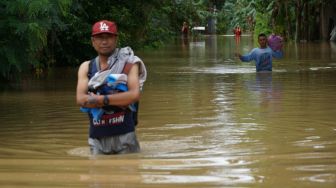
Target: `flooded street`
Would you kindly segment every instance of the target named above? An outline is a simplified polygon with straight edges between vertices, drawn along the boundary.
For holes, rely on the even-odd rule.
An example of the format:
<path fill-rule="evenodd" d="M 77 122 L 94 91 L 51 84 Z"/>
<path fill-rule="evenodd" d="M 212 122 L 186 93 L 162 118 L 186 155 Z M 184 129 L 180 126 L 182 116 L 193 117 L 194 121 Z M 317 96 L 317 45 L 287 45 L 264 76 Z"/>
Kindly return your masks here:
<path fill-rule="evenodd" d="M 246 53 L 256 45 L 249 36 L 243 36 L 238 42 L 231 36 L 208 36 L 186 41 L 177 41 L 160 50 L 135 52 L 144 60 L 147 67 L 148 76 L 140 104 L 139 121 L 137 132 L 142 150 L 139 154 L 91 156 L 87 145 L 88 129 L 87 115 L 81 112 L 75 101 L 77 68 L 65 68 L 52 70 L 46 79 L 26 79 L 20 82 L 0 87 L 0 185 L 7 188 L 64 187 L 139 187 L 184 188 L 188 187 L 217 188 L 225 187 L 254 188 L 258 187 L 335 188 L 336 182 L 336 43 L 322 42 L 317 43 L 285 44 L 285 57 L 279 60 L 273 59 L 273 73 L 256 73 L 254 62 L 244 64 L 234 57 L 235 52 Z"/>

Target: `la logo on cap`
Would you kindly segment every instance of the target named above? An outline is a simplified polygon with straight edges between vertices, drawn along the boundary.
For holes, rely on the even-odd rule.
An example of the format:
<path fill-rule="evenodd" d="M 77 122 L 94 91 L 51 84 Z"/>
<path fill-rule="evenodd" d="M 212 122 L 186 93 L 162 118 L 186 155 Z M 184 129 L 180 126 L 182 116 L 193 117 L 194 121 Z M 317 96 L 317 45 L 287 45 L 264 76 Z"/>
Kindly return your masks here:
<path fill-rule="evenodd" d="M 92 33 L 91 35 L 93 36 L 99 34 L 106 33 L 115 34 L 113 35 L 118 35 L 117 31 L 117 27 L 115 23 L 110 21 L 104 20 L 102 20 L 97 22 L 93 25 L 92 29 Z"/>
<path fill-rule="evenodd" d="M 100 30 L 103 31 L 109 31 L 109 27 L 106 23 L 102 22 L 100 22 Z"/>

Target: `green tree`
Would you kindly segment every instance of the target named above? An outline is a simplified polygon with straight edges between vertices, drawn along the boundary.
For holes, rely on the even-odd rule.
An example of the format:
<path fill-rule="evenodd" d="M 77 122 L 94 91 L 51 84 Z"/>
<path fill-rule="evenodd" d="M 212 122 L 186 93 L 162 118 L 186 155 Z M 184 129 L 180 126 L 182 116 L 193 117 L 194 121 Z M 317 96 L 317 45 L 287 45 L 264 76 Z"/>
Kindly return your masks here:
<path fill-rule="evenodd" d="M 118 26 L 119 40 L 118 39 L 119 46 L 130 46 L 135 49 L 150 47 L 156 47 L 162 45 L 164 41 L 168 40 L 171 33 L 169 13 L 169 8 L 172 2 L 167 0 L 163 1 L 147 0 L 132 0 L 126 1 L 116 0 L 112 1 L 110 0 L 88 1 L 73 0 L 73 2 L 67 22 L 68 26 L 66 30 L 58 33 L 58 38 L 62 41 L 56 45 L 58 45 L 56 53 L 58 65 L 68 64 L 73 65 L 77 65 L 87 59 L 93 58 L 96 54 L 91 45 L 90 39 L 91 27 L 94 22 L 101 20 L 111 20 L 116 22 Z"/>
<path fill-rule="evenodd" d="M 256 14 L 256 7 L 257 3 L 256 0 L 226 0 L 224 5 L 221 10 L 221 13 L 226 20 L 225 22 L 228 24 L 227 30 L 231 33 L 232 29 L 236 27 L 236 26 L 240 26 L 243 30 L 248 31 L 253 31 Z"/>
<path fill-rule="evenodd" d="M 68 0 L 41 0 L 37 1 L 33 0 L 6 0 L 4 1 L 0 1 L 0 17 L 2 18 L 0 21 L 0 42 L 1 46 L 0 51 L 0 71 L 3 78 L 17 77 L 25 70 L 40 70 L 47 64 L 41 64 L 41 61 L 44 57 L 44 50 L 48 42 L 48 36 L 54 32 L 58 31 L 53 29 L 63 29 L 63 24 L 61 19 L 68 11 L 67 9 L 71 2 Z"/>

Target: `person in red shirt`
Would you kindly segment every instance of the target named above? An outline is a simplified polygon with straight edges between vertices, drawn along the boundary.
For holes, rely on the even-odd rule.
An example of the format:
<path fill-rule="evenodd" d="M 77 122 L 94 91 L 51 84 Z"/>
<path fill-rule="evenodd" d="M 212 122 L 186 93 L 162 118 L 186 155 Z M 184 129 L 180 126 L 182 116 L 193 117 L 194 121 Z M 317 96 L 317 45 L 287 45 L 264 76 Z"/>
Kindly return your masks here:
<path fill-rule="evenodd" d="M 188 37 L 189 31 L 188 25 L 187 22 L 183 22 L 183 25 L 181 30 L 183 37 Z"/>
<path fill-rule="evenodd" d="M 237 26 L 234 31 L 234 33 L 236 37 L 240 37 L 242 33 L 241 28 L 238 26 Z"/>

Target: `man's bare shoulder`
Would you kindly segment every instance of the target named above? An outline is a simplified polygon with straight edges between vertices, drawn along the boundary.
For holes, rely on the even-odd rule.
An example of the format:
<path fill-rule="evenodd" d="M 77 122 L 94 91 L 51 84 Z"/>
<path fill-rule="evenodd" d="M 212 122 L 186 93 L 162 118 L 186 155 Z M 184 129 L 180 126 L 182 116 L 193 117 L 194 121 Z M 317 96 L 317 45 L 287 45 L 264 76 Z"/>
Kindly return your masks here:
<path fill-rule="evenodd" d="M 88 66 L 90 62 L 91 61 L 86 61 L 82 62 L 79 68 L 79 69 L 83 69 L 84 67 L 88 68 Z"/>
<path fill-rule="evenodd" d="M 83 74 L 87 74 L 89 69 L 89 65 L 90 61 L 85 61 L 79 66 L 78 73 L 79 75 Z"/>
<path fill-rule="evenodd" d="M 87 65 L 91 62 L 89 60 L 87 61 L 85 61 L 81 63 L 80 67 L 85 66 L 89 66 Z"/>

